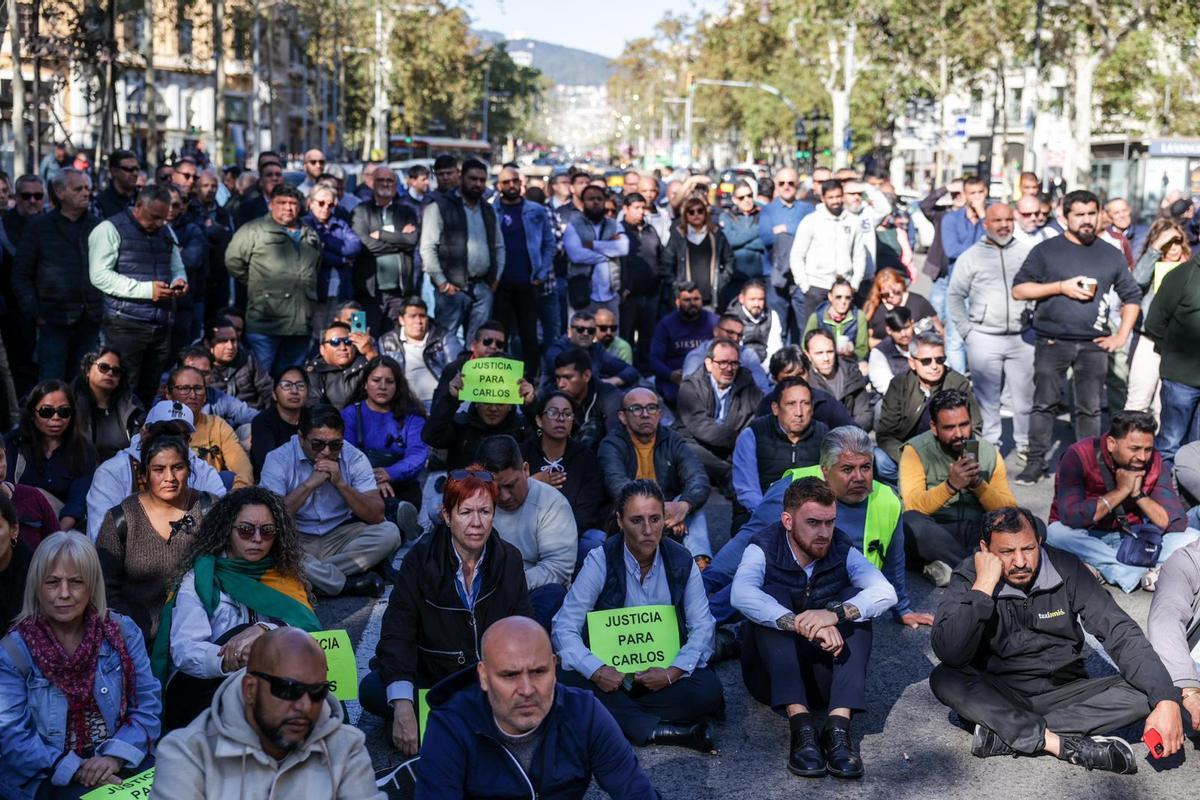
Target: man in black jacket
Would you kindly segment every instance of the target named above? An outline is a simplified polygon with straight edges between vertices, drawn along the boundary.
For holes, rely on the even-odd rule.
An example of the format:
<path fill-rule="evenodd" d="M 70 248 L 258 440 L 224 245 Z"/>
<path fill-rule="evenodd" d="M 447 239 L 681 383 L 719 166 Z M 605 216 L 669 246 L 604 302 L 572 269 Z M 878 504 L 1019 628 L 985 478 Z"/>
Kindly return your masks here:
<path fill-rule="evenodd" d="M 59 207 L 30 220 L 18 245 L 12 277 L 14 289 L 21 311 L 37 328 L 37 352 L 39 380 L 72 380 L 79 371 L 82 356 L 97 347 L 102 313 L 102 296 L 91 284 L 88 274 L 88 236 L 100 220 L 90 213 L 91 180 L 84 172 L 70 168 L 58 170 L 53 183 Z"/>
<path fill-rule="evenodd" d="M 101 219 L 105 219 L 126 209 L 132 207 L 136 199 L 139 168 L 138 158 L 131 151 L 119 149 L 113 151 L 108 158 L 109 185 L 95 196 L 93 210 Z"/>
<path fill-rule="evenodd" d="M 621 390 L 594 378 L 590 356 L 580 348 L 571 348 L 558 354 L 554 361 L 552 378 L 557 389 L 569 394 L 578 411 L 572 437 L 595 453 L 601 441 L 609 431 L 619 426 L 617 416 L 622 400 Z"/>
<path fill-rule="evenodd" d="M 930 676 L 930 686 L 937 698 L 975 728 L 971 749 L 975 756 L 1052 754 L 1071 764 L 1121 773 L 1137 772 L 1131 746 L 1121 738 L 1091 735 L 1116 730 L 1145 717 L 1145 729 L 1161 735 L 1164 757 L 1182 748 L 1181 693 L 1135 622 L 1122 610 L 1075 556 L 1046 546 L 1039 540 L 1033 516 L 1026 509 L 1008 508 L 991 512 L 983 519 L 979 552 L 959 565 L 937 613 L 931 643 L 941 663 Z M 1104 678 L 1089 678 L 1082 656 L 1085 627 L 1102 642 L 1121 672 Z"/>
<path fill-rule="evenodd" d="M 349 404 L 351 398 L 363 380 L 368 360 L 355 349 L 350 338 L 350 327 L 344 323 L 335 321 L 324 329 L 320 345 L 319 356 L 311 361 L 307 367 L 310 403 L 329 403 L 340 410 Z"/>
<path fill-rule="evenodd" d="M 657 321 L 661 271 L 660 264 L 664 244 L 653 226 L 646 221 L 647 202 L 644 196 L 636 192 L 632 192 L 624 197 L 624 217 L 622 223 L 629 245 L 628 255 L 622 260 L 621 293 L 619 320 L 621 337 L 634 347 L 634 364 L 642 374 L 650 374 L 649 351 L 655 325 Z"/>
<path fill-rule="evenodd" d="M 353 213 L 353 229 L 364 244 L 355 267 L 354 287 L 355 297 L 367 311 L 368 323 L 377 336 L 399 313 L 404 296 L 421 293 L 413 267 L 413 257 L 419 238 L 419 221 L 412 207 L 396 200 L 397 175 L 387 166 L 379 166 L 375 172 L 372 199 L 357 206 Z"/>
<path fill-rule="evenodd" d="M 763 395 L 747 368 L 741 367 L 739 347 L 728 340 L 714 340 L 709 346 L 705 360 L 705 369 L 685 377 L 679 393 L 677 429 L 686 438 L 715 485 L 722 486 L 728 482 L 731 470 L 730 460 L 738 434 L 754 419 L 755 410 Z"/>

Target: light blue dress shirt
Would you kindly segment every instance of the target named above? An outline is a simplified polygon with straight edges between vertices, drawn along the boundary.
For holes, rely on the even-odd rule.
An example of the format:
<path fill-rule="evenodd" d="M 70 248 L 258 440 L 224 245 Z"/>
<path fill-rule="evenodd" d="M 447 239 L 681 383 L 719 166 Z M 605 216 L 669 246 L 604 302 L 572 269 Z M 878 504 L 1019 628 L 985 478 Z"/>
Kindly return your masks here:
<path fill-rule="evenodd" d="M 552 639 L 564 669 L 574 670 L 588 679 L 605 663 L 589 650 L 582 637 L 588 613 L 593 610 L 605 583 L 607 561 L 604 547 L 591 550 L 553 622 Z M 692 564 L 684 594 L 687 639 L 671 665 L 690 675 L 696 669 L 705 666 L 714 649 L 716 629 L 698 566 Z M 636 558 L 623 545 L 624 565 L 626 572 L 626 607 L 671 604 L 670 591 L 660 550 L 644 580 Z"/>
<path fill-rule="evenodd" d="M 260 485 L 284 497 L 305 482 L 314 472 L 314 463 L 305 454 L 300 444 L 298 435 L 293 435 L 289 441 L 267 454 L 261 474 Z M 352 510 L 337 488 L 327 481 L 315 489 L 295 513 L 293 517 L 299 532 L 310 535 L 325 535 L 352 517 Z M 337 459 L 344 478 L 355 490 L 363 493 L 377 490 L 377 485 L 371 465 L 366 455 L 346 441 Z"/>

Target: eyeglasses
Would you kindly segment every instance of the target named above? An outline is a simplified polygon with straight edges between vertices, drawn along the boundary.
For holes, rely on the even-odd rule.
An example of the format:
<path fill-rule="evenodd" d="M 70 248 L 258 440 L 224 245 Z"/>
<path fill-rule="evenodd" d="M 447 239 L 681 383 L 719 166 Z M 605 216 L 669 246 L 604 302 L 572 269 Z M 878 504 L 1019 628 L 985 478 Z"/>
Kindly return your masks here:
<path fill-rule="evenodd" d="M 655 402 L 650 404 L 635 404 L 623 407 L 622 409 L 624 412 L 638 416 L 652 416 L 658 414 L 661 410 L 661 406 Z"/>
<path fill-rule="evenodd" d="M 569 421 L 574 419 L 574 414 L 571 410 L 546 409 L 543 413 L 548 419 L 562 421 Z"/>
<path fill-rule="evenodd" d="M 305 381 L 295 381 L 283 380 L 278 383 L 278 387 L 286 391 L 299 391 L 308 389 Z"/>
<path fill-rule="evenodd" d="M 798 182 L 794 181 L 790 181 L 778 180 L 777 179 L 776 184 L 780 186 L 796 186 Z"/>
<path fill-rule="evenodd" d="M 464 480 L 470 477 L 474 477 L 481 481 L 489 483 L 493 481 L 493 476 L 491 472 L 482 470 L 473 470 L 462 469 L 449 472 L 448 478 L 455 480 Z"/>
<path fill-rule="evenodd" d="M 947 356 L 927 357 L 922 358 L 914 356 L 910 356 L 917 362 L 924 366 L 929 366 L 936 362 L 939 365 L 944 365 L 947 360 Z"/>
<path fill-rule="evenodd" d="M 174 174 L 179 177 L 190 181 L 195 179 L 196 175 L 195 173 L 181 172 L 176 170 Z"/>
<path fill-rule="evenodd" d="M 572 325 L 572 328 L 575 333 L 582 335 L 591 335 L 595 333 L 597 327 L 591 326 L 580 326 Z"/>
<path fill-rule="evenodd" d="M 685 212 L 687 216 L 704 216 L 706 213 L 706 209 L 698 207 L 694 208 L 688 209 Z"/>
<path fill-rule="evenodd" d="M 303 683 L 257 671 L 252 671 L 249 673 L 256 677 L 268 682 L 271 695 L 278 699 L 290 702 L 298 700 L 302 695 L 307 694 L 314 703 L 324 702 L 332 688 L 332 684 L 328 681 L 311 684 Z"/>
<path fill-rule="evenodd" d="M 272 524 L 260 525 L 257 526 L 250 523 L 242 522 L 234 524 L 233 531 L 241 539 L 248 542 L 253 540 L 256 536 L 260 538 L 264 541 L 271 541 L 277 536 L 277 530 L 276 526 Z"/>
<path fill-rule="evenodd" d="M 340 439 L 326 441 L 318 439 L 308 439 L 309 447 L 316 453 L 320 453 L 327 450 L 332 453 L 336 453 L 341 451 L 344 445 L 344 440 Z"/>
<path fill-rule="evenodd" d="M 717 360 L 709 358 L 709 360 L 720 369 L 735 369 L 740 366 L 740 360 Z"/>
<path fill-rule="evenodd" d="M 478 341 L 486 347 L 493 347 L 503 351 L 506 347 L 506 341 L 507 340 L 489 337 L 483 337 Z"/>
<path fill-rule="evenodd" d="M 741 194 L 739 195 L 735 195 L 734 198 L 737 201 L 741 201 L 751 199 L 754 197 L 750 194 Z"/>
<path fill-rule="evenodd" d="M 70 419 L 73 415 L 73 408 L 65 405 L 56 407 L 50 406 L 42 406 L 36 409 L 36 414 L 41 418 L 47 420 L 51 419 L 56 415 L 62 419 Z"/>
<path fill-rule="evenodd" d="M 327 160 L 323 159 L 308 159 L 306 163 L 315 164 L 325 164 Z"/>
<path fill-rule="evenodd" d="M 1039 215 L 1040 212 L 1022 212 L 1018 211 L 1017 214 L 1022 217 L 1033 217 Z"/>
<path fill-rule="evenodd" d="M 744 331 L 740 330 L 735 331 L 727 328 L 717 328 L 721 333 L 725 335 L 728 339 L 741 341 Z"/>
<path fill-rule="evenodd" d="M 126 173 L 131 174 L 135 173 L 139 171 L 139 167 L 137 165 L 129 166 L 125 166 L 119 165 L 115 168 L 118 170 Z"/>
<path fill-rule="evenodd" d="M 205 394 L 206 390 L 206 386 L 202 385 L 176 385 L 168 387 L 171 391 L 184 395 L 190 394 L 195 395 Z"/>
<path fill-rule="evenodd" d="M 881 289 L 880 294 L 885 297 L 892 297 L 903 296 L 905 289 L 903 288 L 890 288 L 886 289 Z"/>
<path fill-rule="evenodd" d="M 349 337 L 334 337 L 324 341 L 326 343 L 335 348 L 345 346 L 347 347 L 352 346 L 353 342 Z"/>
<path fill-rule="evenodd" d="M 607 332 L 616 331 L 619 327 L 616 325 L 602 325 L 598 324 L 596 329 L 601 332 Z"/>
<path fill-rule="evenodd" d="M 19 192 L 18 195 L 20 198 L 28 201 L 33 200 L 42 200 L 44 197 L 44 193 L 40 192 Z"/>
<path fill-rule="evenodd" d="M 115 376 L 120 376 L 123 371 L 122 367 L 118 365 L 111 365 L 105 362 L 96 362 L 95 365 L 98 371 L 104 374 L 111 374 Z"/>

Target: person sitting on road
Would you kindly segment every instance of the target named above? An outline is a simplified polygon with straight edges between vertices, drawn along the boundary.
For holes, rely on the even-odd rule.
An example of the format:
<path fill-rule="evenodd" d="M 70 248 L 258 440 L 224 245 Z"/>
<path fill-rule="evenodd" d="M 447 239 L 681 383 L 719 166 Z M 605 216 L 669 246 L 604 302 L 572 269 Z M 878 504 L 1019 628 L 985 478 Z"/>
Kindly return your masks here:
<path fill-rule="evenodd" d="M 444 365 L 430 401 L 430 408 L 448 394 L 450 384 L 454 378 L 460 375 L 464 364 L 469 360 L 477 358 L 506 357 L 507 337 L 504 324 L 494 320 L 486 320 L 478 329 L 467 347 L 460 352 L 455 358 Z"/>
<path fill-rule="evenodd" d="M 1106 434 L 1077 441 L 1065 451 L 1055 477 L 1055 496 L 1050 512 L 1046 538 L 1049 545 L 1076 555 L 1095 573 L 1128 593 L 1140 586 L 1153 592 L 1159 566 L 1177 549 L 1200 538 L 1200 531 L 1188 527 L 1186 510 L 1153 440 L 1157 427 L 1153 415 L 1140 411 L 1122 411 L 1113 416 Z"/>
<path fill-rule="evenodd" d="M 850 415 L 854 424 L 870 432 L 874 423 L 874 412 L 866 380 L 856 361 L 839 356 L 834 335 L 824 328 L 815 328 L 804 335 L 804 349 L 812 368 L 806 377 L 810 384 L 827 392 L 837 399 Z"/>
<path fill-rule="evenodd" d="M 866 708 L 866 675 L 874 636 L 869 622 L 897 603 L 896 593 L 880 571 L 835 527 L 837 512 L 835 495 L 821 478 L 806 477 L 789 485 L 779 522 L 756 536 L 745 550 L 733 582 L 730 602 L 749 622 L 742 649 L 742 677 L 752 697 L 787 715 L 791 735 L 787 767 L 794 774 L 807 777 L 831 775 L 844 778 L 862 777 L 864 766 L 850 735 L 851 715 Z M 827 699 L 828 715 L 821 731 L 811 710 Z"/>
<path fill-rule="evenodd" d="M 207 390 L 202 370 L 192 366 L 180 366 L 169 373 L 166 386 L 166 399 L 181 403 L 191 411 L 194 422 L 194 430 L 189 437 L 188 442 L 193 452 L 214 469 L 220 476 L 227 489 L 245 488 L 254 484 L 253 470 L 248 456 L 232 427 L 221 417 L 203 410 Z"/>
<path fill-rule="evenodd" d="M 386 800 L 386 795 L 377 789 L 364 734 L 346 721 L 342 706 L 333 696 L 325 653 L 309 633 L 291 626 L 264 633 L 252 643 L 246 666 L 224 680 L 208 708 L 185 728 L 168 734 L 159 744 L 153 789 L 153 796 L 183 800 L 215 800 L 227 798 L 308 797 L 332 800 Z"/>
<path fill-rule="evenodd" d="M 762 502 L 764 492 L 789 469 L 818 464 L 821 441 L 829 430 L 824 424 L 813 419 L 812 391 L 807 382 L 800 378 L 787 378 L 776 385 L 772 393 L 771 415 L 759 416 L 738 434 L 732 460 L 732 482 L 738 504 L 732 531 L 738 529 L 737 516 L 745 517 Z"/>
<path fill-rule="evenodd" d="M 869 349 L 867 321 L 862 311 L 854 307 L 854 289 L 846 277 L 837 276 L 828 292 L 828 299 L 820 303 L 806 321 L 803 334 L 818 328 L 829 332 L 834 339 L 836 352 L 840 358 L 852 362 L 862 362 L 867 360 Z"/>
<path fill-rule="evenodd" d="M 777 385 L 785 379 L 795 377 L 801 378 L 808 382 L 812 395 L 814 420 L 824 423 L 829 429 L 855 424 L 845 406 L 833 395 L 809 381 L 811 364 L 800 345 L 786 345 L 777 350 L 770 359 L 769 367 L 773 384 Z M 756 417 L 772 415 L 771 406 L 773 395 L 769 393 L 764 396 L 756 410 Z"/>
<path fill-rule="evenodd" d="M 561 493 L 542 481 L 530 481 L 529 468 L 514 437 L 501 435 L 487 438 L 480 445 L 476 459 L 493 477 L 497 488 L 496 509 L 493 520 L 495 531 L 503 539 L 521 552 L 533 616 L 548 629 L 555 613 L 561 605 L 575 567 L 579 546 L 579 534 L 569 503 Z"/>
<path fill-rule="evenodd" d="M 243 439 L 247 437 L 250 426 L 259 413 L 259 409 L 210 384 L 206 388 L 201 399 L 202 405 L 200 410 L 205 415 L 221 419 Z M 177 366 L 195 368 L 207 381 L 214 364 L 213 358 L 207 349 L 197 346 L 188 346 L 180 351 L 177 361 Z"/>
<path fill-rule="evenodd" d="M 600 442 L 611 430 L 619 425 L 617 418 L 623 392 L 614 386 L 598 379 L 593 373 L 591 357 L 582 348 L 572 347 L 560 352 L 553 360 L 553 371 L 550 377 L 557 389 L 569 395 L 573 404 L 580 412 L 580 416 L 575 420 L 574 439 L 595 454 Z"/>
<path fill-rule="evenodd" d="M 233 321 L 225 317 L 220 317 L 205 325 L 205 335 L 202 343 L 211 356 L 212 364 L 207 380 L 209 386 L 223 391 L 255 408 L 265 408 L 270 397 L 272 385 L 268 372 L 258 363 L 251 350 L 241 346 L 240 337 Z"/>
<path fill-rule="evenodd" d="M 1187 719 L 1194 731 L 1200 731 L 1200 666 L 1191 654 L 1200 642 L 1200 544 L 1194 543 L 1179 549 L 1163 564 L 1150 608 L 1146 636 L 1168 671 L 1175 686 L 1181 690 L 1183 710 L 1189 715 Z"/>
<path fill-rule="evenodd" d="M 493 525 L 498 490 L 495 477 L 476 463 L 450 473 L 443 491 L 441 518 L 431 534 L 420 539 L 405 556 L 388 601 L 370 674 L 361 682 L 360 698 L 365 710 L 390 720 L 390 741 L 402 754 L 413 755 L 417 752 L 417 693 L 479 660 L 478 637 L 499 620 L 512 615 L 532 616 L 521 552 L 498 536 Z"/>
<path fill-rule="evenodd" d="M 970 414 L 970 398 L 961 390 L 947 389 L 934 394 L 929 402 L 930 430 L 911 438 L 903 447 L 900 463 L 899 487 L 905 510 L 903 517 L 910 549 L 925 563 L 924 573 L 937 587 L 948 585 L 954 567 L 974 550 L 980 518 L 987 512 L 1017 504 L 1008 483 L 1005 462 L 990 441 L 974 436 Z"/>
<path fill-rule="evenodd" d="M 674 408 L 678 396 L 679 388 L 684 379 L 683 365 L 687 354 L 698 345 L 711 338 L 713 329 L 718 323 L 717 315 L 702 307 L 701 294 L 695 283 L 682 281 L 674 284 L 674 302 L 676 310 L 662 317 L 654 327 L 650 348 L 650 362 L 655 381 L 655 390 L 662 400 Z"/>
<path fill-rule="evenodd" d="M 145 412 L 140 401 L 133 394 L 122 367 L 120 354 L 111 347 L 102 347 L 83 356 L 80 371 L 71 384 L 81 437 L 93 443 L 100 462 L 108 459 L 128 446 L 130 437 L 136 431 Z"/>
<path fill-rule="evenodd" d="M 80 798 L 86 792 L 143 771 L 153 765 L 152 747 L 159 734 L 161 707 L 159 685 L 151 672 L 144 639 L 133 620 L 108 609 L 99 557 L 91 541 L 75 532 L 55 532 L 40 543 L 29 566 L 21 612 L 0 644 L 0 757 L 0 796 L 17 800 Z"/>
<path fill-rule="evenodd" d="M 620 497 L 625 485 L 633 480 L 648 479 L 657 482 L 668 499 L 665 508 L 667 534 L 680 540 L 704 570 L 713 559 L 707 520 L 703 507 L 709 498 L 711 486 L 703 465 L 681 436 L 661 423 L 662 407 L 659 397 L 650 389 L 638 388 L 626 392 L 618 418 L 622 425 L 607 436 L 599 447 L 599 461 L 608 497 L 613 501 Z"/>
<path fill-rule="evenodd" d="M 256 479 L 260 477 L 262 468 L 268 453 L 289 440 L 292 436 L 297 434 L 301 410 L 307 405 L 308 389 L 306 374 L 302 366 L 296 365 L 281 370 L 274 378 L 273 402 L 257 415 L 251 424 L 251 444 L 249 455 Z"/>
<path fill-rule="evenodd" d="M 607 502 L 595 451 L 584 446 L 570 436 L 577 416 L 571 395 L 562 391 L 554 391 L 544 399 L 534 419 L 536 431 L 522 443 L 523 458 L 529 466 L 531 480 L 540 481 L 561 492 L 571 508 L 579 535 L 576 569 L 580 567 L 587 552 L 603 543 L 606 537 L 601 516 Z"/>
<path fill-rule="evenodd" d="M 309 362 L 306 368 L 310 385 L 310 396 L 317 402 L 330 404 L 340 410 L 349 404 L 353 395 L 364 379 L 369 358 L 357 352 L 350 337 L 351 330 L 349 325 L 336 321 L 329 324 L 322 333 L 318 357 Z"/>
<path fill-rule="evenodd" d="M 1145 728 L 1161 735 L 1165 757 L 1180 750 L 1183 740 L 1179 690 L 1138 627 L 1075 556 L 1041 542 L 1032 513 L 1017 507 L 989 512 L 982 521 L 979 551 L 958 566 L 937 613 L 932 636 L 933 652 L 941 662 L 930 675 L 930 687 L 936 697 L 974 729 L 970 752 L 977 757 L 1048 753 L 1077 766 L 1126 774 L 1137 772 L 1135 757 L 1130 745 L 1119 737 L 1094 735 L 1113 731 L 1145 718 Z M 1089 679 L 1083 657 L 1085 630 L 1102 641 L 1119 674 Z"/>
<path fill-rule="evenodd" d="M 498 621 L 482 635 L 479 664 L 440 684 L 428 697 L 433 708 L 425 734 L 420 761 L 415 762 L 416 800 L 442 800 L 449 797 L 526 797 L 545 790 L 564 800 L 581 800 L 594 780 L 608 795 L 618 800 L 659 800 L 657 794 L 611 715 L 603 709 L 590 691 L 557 684 L 554 652 L 547 632 L 534 621 L 517 616 Z"/>
<path fill-rule="evenodd" d="M 288 513 L 293 516 L 305 554 L 305 572 L 315 590 L 329 596 L 344 594 L 376 597 L 383 593 L 383 580 L 371 569 L 380 564 L 385 572 L 402 540 L 396 525 L 384 518 L 385 505 L 367 455 L 344 441 L 345 423 L 335 407 L 324 404 L 305 408 L 300 417 L 299 433 L 268 455 L 263 467 L 260 485 L 283 497 Z"/>
<path fill-rule="evenodd" d="M 651 480 L 636 480 L 626 484 L 616 502 L 615 516 L 620 532 L 590 553 L 554 619 L 552 637 L 563 671 L 562 683 L 591 690 L 617 721 L 626 737 L 636 745 L 658 744 L 690 747 L 706 753 L 714 751 L 710 718 L 724 713 L 724 693 L 718 676 L 707 664 L 713 654 L 716 631 L 700 572 L 686 548 L 664 536 L 665 500 L 661 489 Z M 657 605 L 674 606 L 681 650 L 662 666 L 622 669 L 607 663 L 589 648 L 587 627 L 589 612 Z"/>
<path fill-rule="evenodd" d="M 406 379 L 413 391 L 428 411 L 439 381 L 448 364 L 458 358 L 463 349 L 462 344 L 456 335 L 446 331 L 429 318 L 427 305 L 421 298 L 413 296 L 405 299 L 399 309 L 395 328 L 379 337 L 378 349 L 384 354 L 392 357 L 401 365 Z"/>
<path fill-rule="evenodd" d="M 552 377 L 557 355 L 571 348 L 581 348 L 588 354 L 598 379 L 606 383 L 619 387 L 636 385 L 641 377 L 633 366 L 608 352 L 605 345 L 596 339 L 596 321 L 592 313 L 585 311 L 577 311 L 571 318 L 568 332 L 548 345 L 543 359 L 546 375 Z"/>
<path fill-rule="evenodd" d="M 871 349 L 868 359 L 868 380 L 877 395 L 881 398 L 885 395 L 892 379 L 910 370 L 908 347 L 914 335 L 914 326 L 911 313 L 908 308 L 900 306 L 885 312 L 884 319 L 887 335 L 880 343 Z"/>
<path fill-rule="evenodd" d="M 422 431 L 422 438 L 429 447 L 445 450 L 445 467 L 451 470 L 460 469 L 473 462 L 479 446 L 486 438 L 497 435 L 508 435 L 522 441 L 527 435 L 529 419 L 536 401 L 536 390 L 523 376 L 518 383 L 523 406 L 499 403 L 467 403 L 464 408 L 459 398 L 465 383 L 461 370 L 450 380 L 444 393 L 435 395 L 429 416 Z"/>
<path fill-rule="evenodd" d="M 879 419 L 875 426 L 877 471 L 884 480 L 894 482 L 898 480 L 901 449 L 908 440 L 928 430 L 930 426 L 929 405 L 933 395 L 944 389 L 956 389 L 966 393 L 970 400 L 970 413 L 973 434 L 979 435 L 982 425 L 982 419 L 973 395 L 969 379 L 946 365 L 946 354 L 944 339 L 934 331 L 926 331 L 914 336 L 908 348 L 910 371 L 895 377 L 881 403 Z"/>
<path fill-rule="evenodd" d="M 703 372 L 710 344 L 717 340 L 730 342 L 738 348 L 741 366 L 748 370 L 755 383 L 764 394 L 770 392 L 771 384 L 764 367 L 755 349 L 744 343 L 743 338 L 745 325 L 738 315 L 731 313 L 725 313 L 718 318 L 711 337 L 699 343 L 688 352 L 684 359 L 682 370 L 684 379 L 697 372 Z"/>
<path fill-rule="evenodd" d="M 729 340 L 713 340 L 708 347 L 704 372 L 697 372 L 685 378 L 679 390 L 676 428 L 703 464 L 713 484 L 722 488 L 728 483 L 731 471 L 731 460 L 737 436 L 753 420 L 756 408 L 763 395 L 746 368 L 741 366 L 739 348 Z"/>

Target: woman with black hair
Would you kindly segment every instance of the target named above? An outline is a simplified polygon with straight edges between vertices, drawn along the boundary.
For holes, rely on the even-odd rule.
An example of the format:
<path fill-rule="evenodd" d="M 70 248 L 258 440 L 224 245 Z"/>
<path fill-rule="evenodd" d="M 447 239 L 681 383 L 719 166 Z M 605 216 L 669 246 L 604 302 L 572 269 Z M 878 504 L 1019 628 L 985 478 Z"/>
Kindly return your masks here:
<path fill-rule="evenodd" d="M 369 361 L 364 371 L 364 379 L 349 404 L 341 412 L 345 425 L 345 440 L 366 454 L 371 463 L 380 490 L 386 500 L 393 498 L 412 503 L 416 509 L 420 509 L 422 497 L 419 477 L 429 455 L 429 446 L 421 439 L 426 417 L 425 408 L 412 391 L 398 362 L 390 356 L 377 356 Z"/>
<path fill-rule="evenodd" d="M 671 229 L 671 233 L 660 262 L 671 280 L 694 282 L 701 293 L 702 304 L 707 308 L 726 308 L 732 296 L 726 286 L 731 280 L 735 264 L 735 256 L 726 236 L 713 220 L 709 206 L 703 196 L 689 196 L 682 204 L 679 220 Z"/>
<path fill-rule="evenodd" d="M 31 392 L 22 411 L 19 427 L 5 437 L 7 469 L 5 479 L 15 484 L 20 483 L 42 490 L 57 515 L 62 530 L 83 529 L 86 515 L 86 498 L 97 463 L 95 447 L 81 435 L 76 418 L 74 401 L 68 386 L 60 380 L 48 380 L 37 384 Z"/>
<path fill-rule="evenodd" d="M 97 452 L 98 460 L 102 462 L 129 446 L 131 437 L 138 429 L 145 412 L 140 401 L 132 392 L 126 380 L 119 352 L 110 347 L 103 347 L 97 351 L 86 354 L 81 362 L 81 372 L 71 384 L 78 417 L 79 433 L 92 443 Z"/>
<path fill-rule="evenodd" d="M 143 488 L 107 513 L 96 542 L 103 570 L 108 600 L 111 606 L 136 622 L 148 643 L 153 642 L 159 627 L 159 616 L 178 565 L 197 530 L 205 510 L 213 504 L 213 497 L 189 487 L 190 469 L 189 447 L 185 440 L 176 436 L 155 436 L 147 439 L 141 449 L 137 483 Z"/>
<path fill-rule="evenodd" d="M 298 433 L 301 412 L 308 400 L 308 385 L 306 375 L 302 366 L 297 365 L 284 368 L 276 374 L 273 383 L 273 402 L 254 418 L 251 424 L 251 446 L 249 454 L 256 482 L 258 480 L 268 453 L 288 441 Z"/>
<path fill-rule="evenodd" d="M 18 518 L 16 508 L 7 496 L 0 494 L 0 635 L 7 631 L 10 624 L 18 615 L 21 609 L 32 552 L 26 544 L 18 539 Z"/>

